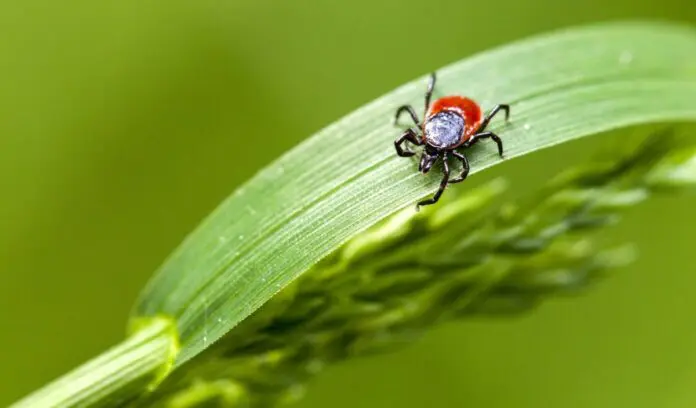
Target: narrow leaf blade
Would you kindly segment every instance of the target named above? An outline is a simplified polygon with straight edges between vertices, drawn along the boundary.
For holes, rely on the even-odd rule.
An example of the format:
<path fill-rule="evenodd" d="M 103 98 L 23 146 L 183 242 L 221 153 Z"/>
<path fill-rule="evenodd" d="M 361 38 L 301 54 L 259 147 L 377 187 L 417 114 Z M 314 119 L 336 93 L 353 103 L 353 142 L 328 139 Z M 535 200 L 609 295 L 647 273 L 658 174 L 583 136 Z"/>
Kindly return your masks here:
<path fill-rule="evenodd" d="M 395 156 L 392 141 L 400 132 L 391 125 L 395 107 L 408 102 L 421 109 L 426 76 L 391 92 L 325 128 L 260 172 L 221 204 L 166 261 L 144 291 L 134 311 L 134 317 L 168 314 L 177 320 L 182 350 L 177 363 L 181 364 L 209 346 L 312 265 L 353 236 L 397 210 L 414 204 L 418 199 L 434 192 L 440 175 L 419 175 L 416 162 Z M 503 138 L 507 158 L 517 157 L 556 144 L 624 126 L 653 122 L 696 120 L 696 31 L 687 27 L 641 23 L 624 23 L 594 26 L 543 35 L 469 58 L 439 70 L 435 96 L 463 93 L 481 102 L 485 110 L 497 103 L 511 103 L 511 123 L 496 122 L 491 128 Z M 483 146 L 469 155 L 473 173 L 502 162 L 493 146 Z"/>

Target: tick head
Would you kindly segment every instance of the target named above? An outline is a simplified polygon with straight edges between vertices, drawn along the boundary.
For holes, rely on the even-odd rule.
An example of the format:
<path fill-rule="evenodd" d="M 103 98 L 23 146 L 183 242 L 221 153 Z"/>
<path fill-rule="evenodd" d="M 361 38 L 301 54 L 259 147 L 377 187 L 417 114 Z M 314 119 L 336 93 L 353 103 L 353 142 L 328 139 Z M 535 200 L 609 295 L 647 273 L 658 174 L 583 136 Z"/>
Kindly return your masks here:
<path fill-rule="evenodd" d="M 429 172 L 432 166 L 435 162 L 439 156 L 438 152 L 430 146 L 426 146 L 426 147 L 422 154 L 419 166 L 419 171 L 425 174 Z"/>

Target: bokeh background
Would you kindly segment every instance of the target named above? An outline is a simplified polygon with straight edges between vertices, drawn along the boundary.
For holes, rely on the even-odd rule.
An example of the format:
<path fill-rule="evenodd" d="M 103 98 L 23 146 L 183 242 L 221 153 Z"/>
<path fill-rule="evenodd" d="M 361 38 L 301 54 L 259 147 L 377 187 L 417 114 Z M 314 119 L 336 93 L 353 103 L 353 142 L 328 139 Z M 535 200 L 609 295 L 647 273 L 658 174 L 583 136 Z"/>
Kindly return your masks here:
<path fill-rule="evenodd" d="M 473 53 L 532 34 L 576 24 L 627 18 L 646 18 L 696 22 L 693 0 L 480 1 L 410 0 L 310 0 L 92 1 L 0 0 L 0 406 L 4 406 L 122 340 L 128 313 L 141 287 L 180 240 L 234 188 L 285 151 L 340 116 L 407 81 Z M 631 212 L 624 223 L 604 236 L 604 240 L 637 242 L 641 260 L 582 297 L 548 302 L 535 313 L 513 320 L 464 322 L 436 328 L 421 341 L 393 354 L 354 361 L 334 367 L 315 380 L 300 407 L 465 406 L 508 407 L 688 407 L 696 405 L 696 274 L 692 263 L 696 196 L 657 198 Z M 472 179 L 474 183 L 494 176 L 515 174 L 515 183 L 533 191 L 550 172 L 593 151 L 592 141 L 583 141 L 509 162 Z"/>

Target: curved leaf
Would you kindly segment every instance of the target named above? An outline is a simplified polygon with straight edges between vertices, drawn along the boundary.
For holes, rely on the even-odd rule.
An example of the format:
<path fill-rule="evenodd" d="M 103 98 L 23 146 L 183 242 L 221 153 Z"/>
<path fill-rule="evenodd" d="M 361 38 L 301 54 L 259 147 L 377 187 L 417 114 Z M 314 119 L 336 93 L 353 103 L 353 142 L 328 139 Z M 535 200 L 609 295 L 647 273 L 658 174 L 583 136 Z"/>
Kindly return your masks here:
<path fill-rule="evenodd" d="M 391 124 L 395 108 L 407 102 L 421 108 L 426 76 L 392 91 L 324 129 L 259 173 L 219 206 L 166 261 L 144 291 L 134 311 L 134 318 L 167 314 L 177 321 L 182 349 L 176 364 L 186 362 L 239 323 L 295 278 L 355 234 L 434 191 L 441 177 L 435 172 L 425 177 L 417 172 L 417 161 L 396 157 L 392 142 L 400 131 Z M 508 159 L 570 140 L 625 126 L 644 123 L 696 119 L 696 31 L 687 27 L 641 23 L 624 23 L 593 26 L 543 35 L 469 58 L 439 70 L 435 97 L 460 92 L 477 99 L 487 110 L 497 103 L 511 103 L 511 123 L 496 122 L 490 127 L 503 138 Z M 493 145 L 475 147 L 469 156 L 473 173 L 501 162 Z"/>

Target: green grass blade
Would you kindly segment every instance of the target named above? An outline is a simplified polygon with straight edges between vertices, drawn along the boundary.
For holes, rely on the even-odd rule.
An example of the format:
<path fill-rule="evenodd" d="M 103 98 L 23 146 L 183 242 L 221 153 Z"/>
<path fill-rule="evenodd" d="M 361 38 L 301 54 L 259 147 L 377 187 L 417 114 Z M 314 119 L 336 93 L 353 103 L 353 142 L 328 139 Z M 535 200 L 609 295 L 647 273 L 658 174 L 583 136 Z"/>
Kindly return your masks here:
<path fill-rule="evenodd" d="M 634 246 L 601 243 L 603 233 L 622 219 L 623 214 L 663 192 L 691 191 L 696 184 L 696 149 L 691 136 L 680 141 L 671 129 L 662 129 L 636 145 L 635 130 L 614 133 L 623 144 L 608 151 L 607 159 L 586 161 L 580 166 L 571 166 L 529 197 L 510 197 L 503 178 L 445 196 L 435 211 L 416 213 L 410 208 L 398 212 L 354 237 L 329 256 L 323 259 L 208 349 L 173 372 L 153 393 L 138 401 L 135 407 L 193 408 L 212 405 L 231 407 L 279 407 L 302 396 L 311 379 L 336 364 L 370 354 L 392 353 L 419 338 L 435 326 L 454 320 L 519 316 L 531 312 L 549 299 L 581 295 L 634 260 L 636 253 Z"/>
<path fill-rule="evenodd" d="M 11 408 L 66 407 L 80 406 L 119 407 L 126 405 L 146 390 L 154 389 L 168 375 L 178 351 L 175 325 L 167 318 L 154 318 L 138 322 L 138 332 L 111 349 L 62 377 L 58 380 L 12 405 Z"/>
<path fill-rule="evenodd" d="M 440 175 L 419 176 L 416 162 L 395 156 L 392 141 L 400 132 L 390 124 L 396 107 L 407 102 L 421 108 L 426 76 L 383 96 L 321 131 L 256 175 L 217 208 L 166 261 L 144 291 L 133 313 L 134 318 L 155 315 L 170 315 L 178 324 L 181 348 L 177 364 L 185 362 L 216 341 L 311 266 L 359 232 L 436 190 Z M 491 128 L 503 138 L 508 159 L 570 140 L 629 125 L 696 119 L 696 31 L 690 28 L 658 24 L 621 23 L 595 26 L 548 34 L 478 55 L 439 70 L 435 97 L 460 92 L 479 100 L 487 110 L 497 103 L 511 103 L 511 124 L 496 121 Z M 480 146 L 469 155 L 473 173 L 500 163 L 493 146 Z"/>

